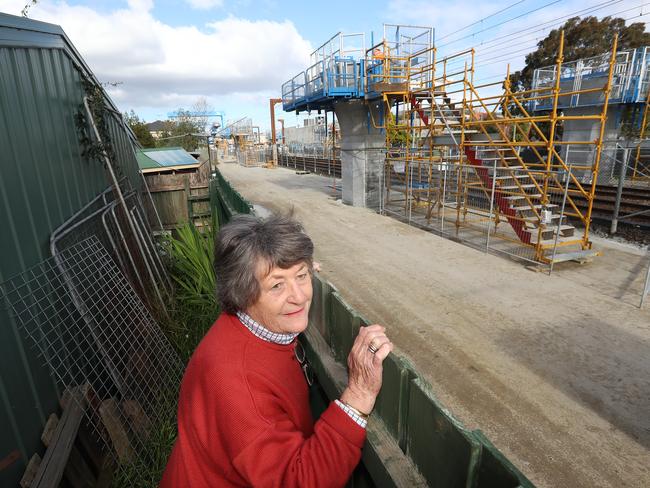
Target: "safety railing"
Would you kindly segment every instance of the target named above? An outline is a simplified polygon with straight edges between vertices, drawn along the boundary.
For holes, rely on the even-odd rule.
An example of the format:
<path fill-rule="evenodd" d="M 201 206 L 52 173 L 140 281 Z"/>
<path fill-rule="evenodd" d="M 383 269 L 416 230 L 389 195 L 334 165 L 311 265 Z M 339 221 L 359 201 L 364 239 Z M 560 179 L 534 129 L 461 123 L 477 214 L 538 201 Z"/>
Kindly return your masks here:
<path fill-rule="evenodd" d="M 322 61 L 328 61 L 336 57 L 351 57 L 356 59 L 360 59 L 365 51 L 365 33 L 351 33 L 347 34 L 339 32 L 313 51 L 310 57 L 312 64 Z"/>
<path fill-rule="evenodd" d="M 610 53 L 605 53 L 600 55 L 563 64 L 560 73 L 560 90 L 568 94 L 559 98 L 558 107 L 576 107 L 602 104 L 604 99 L 602 90 L 608 79 Z M 637 49 L 618 52 L 614 65 L 609 103 L 637 103 L 645 100 L 648 90 L 650 73 L 648 67 L 650 63 L 650 45 Z M 555 84 L 556 65 L 537 69 L 533 74 L 532 89 L 549 89 Z M 530 103 L 531 110 L 546 110 L 552 107 L 552 99 L 548 98 L 544 100 L 536 100 Z"/>
<path fill-rule="evenodd" d="M 365 50 L 365 33 L 345 34 L 339 32 L 311 53 L 311 66 L 282 85 L 283 110 L 288 111 L 295 110 L 312 102 L 316 102 L 337 96 L 348 97 L 354 97 L 359 96 L 359 91 L 363 84 L 360 80 L 359 60 L 363 58 Z"/>
<path fill-rule="evenodd" d="M 327 77 L 327 96 L 345 96 L 352 97 L 358 95 L 358 81 L 359 73 L 357 61 L 352 57 L 335 57 L 328 62 Z"/>
<path fill-rule="evenodd" d="M 305 99 L 306 92 L 305 91 L 306 87 L 305 72 L 303 71 L 284 84 L 283 83 L 282 90 L 283 107 L 285 111 L 292 110 L 296 104 Z"/>
<path fill-rule="evenodd" d="M 304 78 L 305 80 L 305 99 L 311 99 L 322 96 L 326 91 L 326 81 L 325 70 L 323 61 L 319 61 L 308 68 L 305 72 Z"/>
<path fill-rule="evenodd" d="M 414 57 L 415 54 L 429 50 L 433 45 L 433 28 L 429 27 L 410 25 L 384 24 L 383 29 L 383 38 L 386 45 L 391 51 L 393 56 L 402 57 Z M 432 62 L 432 58 L 428 57 L 428 63 Z"/>
<path fill-rule="evenodd" d="M 449 162 L 427 165 L 396 160 L 386 165 L 379 184 L 383 189 L 380 205 L 380 213 L 394 216 L 410 224 L 459 241 L 467 245 L 493 253 L 506 254 L 538 265 L 540 255 L 544 256 L 549 269 L 561 249 L 570 246 L 579 247 L 583 230 L 569 214 L 568 198 L 570 175 L 561 171 L 534 170 L 534 177 L 539 181 L 557 181 L 561 183 L 549 190 L 547 201 L 541 203 L 530 187 L 531 171 L 500 167 L 494 160 L 491 165 L 476 167 Z M 534 200 L 532 204 L 526 202 L 526 198 Z"/>

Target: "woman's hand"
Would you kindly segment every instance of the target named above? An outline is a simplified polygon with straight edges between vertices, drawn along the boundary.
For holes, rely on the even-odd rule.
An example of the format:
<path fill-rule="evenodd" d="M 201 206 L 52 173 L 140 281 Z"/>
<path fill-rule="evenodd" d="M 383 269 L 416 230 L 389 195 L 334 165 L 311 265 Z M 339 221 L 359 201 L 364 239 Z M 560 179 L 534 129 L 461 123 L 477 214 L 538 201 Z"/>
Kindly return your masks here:
<path fill-rule="evenodd" d="M 361 328 L 348 357 L 348 386 L 344 391 L 341 397 L 341 401 L 362 412 L 368 414 L 372 411 L 377 396 L 381 388 L 382 382 L 383 361 L 393 349 L 393 345 L 385 334 L 385 327 L 376 324 Z"/>

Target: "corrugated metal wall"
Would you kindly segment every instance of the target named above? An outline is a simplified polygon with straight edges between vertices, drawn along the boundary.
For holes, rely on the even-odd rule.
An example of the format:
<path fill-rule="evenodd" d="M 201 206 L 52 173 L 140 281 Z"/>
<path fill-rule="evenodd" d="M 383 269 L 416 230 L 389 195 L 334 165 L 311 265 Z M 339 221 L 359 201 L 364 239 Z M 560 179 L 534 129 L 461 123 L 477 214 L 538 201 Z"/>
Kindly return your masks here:
<path fill-rule="evenodd" d="M 82 158 L 74 116 L 83 102 L 82 76 L 97 82 L 59 27 L 16 17 L 0 14 L 0 283 L 49 257 L 49 240 L 51 232 L 109 185 L 102 164 Z M 40 435 L 48 415 L 57 409 L 56 385 L 27 341 L 22 338 L 4 303 L 0 303 L 0 486 L 16 486 L 31 455 L 41 449 Z M 141 182 L 129 132 L 123 125 L 117 113 L 109 118 L 109 129 L 117 155 L 117 162 L 135 189 L 140 187 Z"/>

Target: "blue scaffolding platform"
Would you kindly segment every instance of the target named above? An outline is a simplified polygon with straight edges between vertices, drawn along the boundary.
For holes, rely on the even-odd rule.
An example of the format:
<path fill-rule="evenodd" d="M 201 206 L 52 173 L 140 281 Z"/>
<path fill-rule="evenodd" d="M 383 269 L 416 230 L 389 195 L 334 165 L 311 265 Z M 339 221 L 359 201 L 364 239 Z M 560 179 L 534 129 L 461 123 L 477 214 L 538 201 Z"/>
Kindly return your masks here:
<path fill-rule="evenodd" d="M 382 95 L 373 90 L 374 83 L 368 83 L 369 79 L 391 81 L 392 77 L 391 73 L 383 73 L 384 65 L 382 60 L 385 50 L 406 57 L 415 53 L 428 50 L 433 45 L 433 29 L 428 27 L 405 26 L 385 24 L 382 42 L 366 50 L 365 34 L 361 33 L 350 34 L 338 33 L 333 36 L 311 54 L 311 65 L 282 85 L 282 98 L 284 111 L 294 111 L 298 113 L 313 110 L 332 110 L 334 101 L 341 99 L 374 99 Z M 379 56 L 375 56 L 375 52 L 379 52 Z"/>
<path fill-rule="evenodd" d="M 364 75 L 364 59 L 357 60 L 350 56 L 335 56 L 330 60 L 317 62 L 282 85 L 283 110 L 288 111 L 294 111 L 299 112 L 312 110 L 331 109 L 333 100 L 340 98 L 357 98 L 365 96 Z"/>

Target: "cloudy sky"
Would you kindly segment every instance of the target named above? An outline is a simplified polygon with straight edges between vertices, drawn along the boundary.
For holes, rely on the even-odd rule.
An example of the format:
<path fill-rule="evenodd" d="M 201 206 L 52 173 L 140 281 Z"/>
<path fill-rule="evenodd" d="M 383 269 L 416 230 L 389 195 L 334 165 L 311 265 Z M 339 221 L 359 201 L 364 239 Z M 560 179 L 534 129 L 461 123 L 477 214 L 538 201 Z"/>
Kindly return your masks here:
<path fill-rule="evenodd" d="M 451 53 L 473 46 L 477 47 L 477 77 L 491 82 L 503 78 L 508 62 L 513 70 L 523 66 L 523 58 L 548 32 L 572 15 L 613 15 L 641 23 L 650 20 L 650 3 L 642 0 L 446 0 L 379 0 L 370 2 L 333 0 L 323 2 L 306 0 L 292 1 L 268 0 L 40 0 L 27 11 L 30 18 L 61 25 L 101 82 L 120 82 L 108 92 L 122 111 L 133 110 L 147 121 L 158 119 L 181 107 L 188 108 L 200 97 L 205 97 L 216 110 L 224 112 L 228 121 L 250 115 L 263 130 L 269 127 L 268 98 L 279 97 L 282 83 L 307 67 L 311 51 L 337 32 L 366 33 L 366 42 L 382 40 L 382 23 L 411 24 L 435 27 L 437 44 L 443 53 Z M 29 0 L 0 0 L 0 12 L 18 15 Z M 292 114 L 284 114 L 289 126 L 299 120 Z"/>

